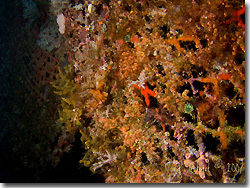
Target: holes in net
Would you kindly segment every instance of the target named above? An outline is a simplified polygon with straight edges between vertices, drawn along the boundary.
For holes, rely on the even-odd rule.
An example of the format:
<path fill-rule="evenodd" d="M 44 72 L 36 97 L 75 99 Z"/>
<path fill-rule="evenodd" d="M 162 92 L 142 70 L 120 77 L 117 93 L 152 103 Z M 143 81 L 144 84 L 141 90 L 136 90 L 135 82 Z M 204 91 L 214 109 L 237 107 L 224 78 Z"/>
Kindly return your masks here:
<path fill-rule="evenodd" d="M 187 96 L 192 97 L 193 95 L 193 93 L 190 83 L 186 83 L 188 84 L 184 84 L 183 86 L 179 86 L 178 90 L 177 88 L 178 92 L 182 94 L 185 90 L 188 90 L 189 92 L 188 91 Z"/>
<path fill-rule="evenodd" d="M 149 95 L 149 100 L 150 102 L 149 107 L 154 108 L 159 108 L 159 104 L 156 98 L 154 97 Z M 147 85 L 149 89 L 153 91 L 156 86 L 154 86 L 150 85 L 147 81 L 146 84 Z M 144 100 L 145 102 L 145 98 L 143 95 Z"/>
<path fill-rule="evenodd" d="M 71 32 L 69 34 L 69 38 L 73 38 L 74 34 L 75 33 Z"/>
<path fill-rule="evenodd" d="M 207 134 L 203 137 L 203 141 L 205 148 L 205 152 L 211 152 L 215 154 L 221 154 L 221 152 L 217 149 L 220 143 L 220 142 L 218 138 L 212 136 L 212 134 Z"/>
<path fill-rule="evenodd" d="M 219 120 L 216 114 L 215 113 L 212 117 L 212 119 L 210 121 L 206 122 L 206 126 L 209 128 L 214 129 L 219 129 L 217 128 L 221 125 L 220 124 Z"/>
<path fill-rule="evenodd" d="M 109 91 L 108 96 L 105 102 L 104 101 L 104 105 L 108 105 L 112 103 L 113 99 L 113 95 L 111 94 L 110 93 Z"/>
<path fill-rule="evenodd" d="M 162 131 L 162 127 L 160 122 L 158 121 L 160 120 L 156 120 L 153 116 L 152 119 L 153 120 L 151 120 L 155 126 L 157 130 L 158 131 Z"/>
<path fill-rule="evenodd" d="M 170 27 L 167 25 L 162 25 L 164 26 L 160 27 L 161 32 L 162 30 L 162 35 L 160 36 L 164 39 L 167 39 L 167 35 L 170 31 Z"/>
<path fill-rule="evenodd" d="M 197 44 L 193 41 L 181 41 L 180 39 L 179 43 L 181 47 L 188 51 L 191 50 L 196 51 L 197 50 L 196 45 Z"/>
<path fill-rule="evenodd" d="M 170 135 L 169 136 L 170 141 L 171 140 L 175 140 L 174 135 L 174 130 L 170 129 L 170 126 L 169 125 L 165 125 L 165 130 L 167 133 L 168 131 Z"/>
<path fill-rule="evenodd" d="M 163 152 L 160 148 L 156 148 L 155 152 L 156 152 L 158 156 L 162 158 L 163 156 Z"/>
<path fill-rule="evenodd" d="M 192 65 L 191 69 L 193 78 L 202 77 L 206 77 L 207 73 L 207 71 L 202 67 L 198 67 L 194 65 Z"/>
<path fill-rule="evenodd" d="M 149 163 L 148 159 L 145 152 L 142 152 L 141 155 L 141 161 L 144 165 L 148 165 Z"/>
<path fill-rule="evenodd" d="M 190 114 L 185 113 L 181 116 L 184 117 L 184 121 L 186 121 L 190 123 L 195 123 L 195 118 L 190 115 Z"/>
<path fill-rule="evenodd" d="M 101 13 L 103 8 L 101 7 L 103 7 L 102 4 L 99 4 L 95 6 L 95 11 L 99 16 Z"/>
<path fill-rule="evenodd" d="M 152 29 L 146 28 L 146 31 L 150 33 L 154 32 L 153 31 L 153 27 Z"/>
<path fill-rule="evenodd" d="M 237 157 L 238 158 L 244 158 L 245 156 L 245 142 L 243 139 L 242 141 L 240 140 L 233 139 L 235 140 L 231 141 L 229 146 L 228 147 L 228 151 L 232 154 L 233 152 L 233 156 Z"/>
<path fill-rule="evenodd" d="M 234 178 L 233 183 L 237 183 L 240 179 L 242 176 L 245 176 L 241 173 L 243 172 L 238 172 Z M 244 179 L 246 178 L 244 177 L 243 177 Z M 240 181 L 239 183 L 241 183 Z"/>
<path fill-rule="evenodd" d="M 103 3 L 105 3 L 109 8 L 110 6 L 110 0 L 104 0 Z"/>
<path fill-rule="evenodd" d="M 243 24 L 245 24 L 245 14 L 241 14 L 243 15 L 240 15 L 240 19 L 242 20 Z"/>
<path fill-rule="evenodd" d="M 228 112 L 227 117 L 228 125 L 230 125 L 234 127 L 238 127 L 238 126 L 242 128 L 244 127 L 245 121 L 245 106 L 241 105 L 234 108 L 230 108 Z"/>
<path fill-rule="evenodd" d="M 176 31 L 177 31 L 179 35 L 183 34 L 183 33 L 182 29 L 176 29 Z"/>
<path fill-rule="evenodd" d="M 104 45 L 110 46 L 110 40 L 106 38 L 103 40 Z"/>
<path fill-rule="evenodd" d="M 77 3 L 73 0 L 70 0 L 70 4 L 73 6 Z"/>
<path fill-rule="evenodd" d="M 196 90 L 200 91 L 204 91 L 204 83 L 203 83 L 199 81 L 196 81 L 196 79 L 193 83 L 193 85 L 195 89 Z"/>
<path fill-rule="evenodd" d="M 138 11 L 142 11 L 142 6 L 139 2 L 138 4 L 137 2 L 136 7 Z"/>
<path fill-rule="evenodd" d="M 208 46 L 208 42 L 207 39 L 202 39 L 201 38 L 200 43 L 202 46 L 202 48 L 206 48 Z"/>
<path fill-rule="evenodd" d="M 199 149 L 195 140 L 194 131 L 192 130 L 188 130 L 187 133 L 187 137 L 186 138 L 187 144 L 185 145 L 190 146 L 196 147 L 195 148 L 197 151 Z"/>
<path fill-rule="evenodd" d="M 134 43 L 130 42 L 127 42 L 128 46 L 131 48 L 135 49 L 135 47 Z"/>
<path fill-rule="evenodd" d="M 46 78 L 49 78 L 51 74 L 47 72 L 46 73 Z"/>
<path fill-rule="evenodd" d="M 236 64 L 241 65 L 244 60 L 245 62 L 245 54 L 241 48 L 239 46 L 236 51 L 237 51 L 236 56 L 235 55 L 234 59 L 236 63 Z"/>
<path fill-rule="evenodd" d="M 164 71 L 164 67 L 162 65 L 158 64 L 159 65 L 156 65 L 159 75 L 160 74 L 164 76 L 166 76 L 166 74 L 162 71 Z"/>
<path fill-rule="evenodd" d="M 146 15 L 144 18 L 146 21 L 146 22 L 151 23 L 152 21 L 149 16 Z"/>
<path fill-rule="evenodd" d="M 170 158 L 174 158 L 175 156 L 175 155 L 172 150 L 172 147 L 168 147 L 168 157 Z"/>
<path fill-rule="evenodd" d="M 234 86 L 231 82 L 224 80 L 222 80 L 220 84 L 221 91 L 219 91 L 230 99 L 233 99 L 237 93 L 234 88 Z"/>
<path fill-rule="evenodd" d="M 172 51 L 176 51 L 177 49 L 174 45 L 170 45 L 172 49 Z"/>
<path fill-rule="evenodd" d="M 131 6 L 130 6 L 127 4 L 124 5 L 125 11 L 130 12 L 132 10 Z"/>
<path fill-rule="evenodd" d="M 140 39 L 141 35 L 138 33 L 140 32 L 136 32 L 136 36 L 137 34 Z"/>

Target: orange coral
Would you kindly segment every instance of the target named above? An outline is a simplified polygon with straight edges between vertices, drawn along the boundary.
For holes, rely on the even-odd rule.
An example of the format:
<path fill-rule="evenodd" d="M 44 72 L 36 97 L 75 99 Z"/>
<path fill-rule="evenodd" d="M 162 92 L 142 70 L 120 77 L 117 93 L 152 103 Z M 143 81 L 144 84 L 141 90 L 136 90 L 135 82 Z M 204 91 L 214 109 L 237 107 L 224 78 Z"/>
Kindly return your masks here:
<path fill-rule="evenodd" d="M 204 83 L 212 83 L 214 85 L 215 95 L 216 96 L 220 95 L 219 94 L 219 88 L 217 83 L 217 79 L 213 78 L 202 78 L 200 81 Z"/>
<path fill-rule="evenodd" d="M 240 16 L 245 14 L 245 6 L 243 6 L 242 9 L 238 10 L 233 12 L 233 18 L 232 18 L 226 22 L 224 23 L 227 25 L 233 22 L 233 21 L 237 21 L 238 22 L 238 26 L 244 28 L 245 30 L 245 25 L 242 20 Z"/>
<path fill-rule="evenodd" d="M 225 132 L 219 128 L 218 129 L 218 135 L 220 136 L 220 140 L 222 147 L 222 149 L 226 149 L 228 144 L 227 143 L 227 136 Z"/>
<path fill-rule="evenodd" d="M 245 131 L 241 130 L 237 130 L 234 132 L 240 135 L 245 136 Z"/>
<path fill-rule="evenodd" d="M 147 85 L 146 84 L 145 89 L 141 87 L 139 87 L 139 86 L 134 84 L 134 87 L 141 90 L 141 93 L 145 98 L 146 105 L 149 106 L 150 102 L 149 99 L 149 95 L 154 97 L 155 95 L 156 97 L 156 93 L 153 91 L 149 89 Z"/>
<path fill-rule="evenodd" d="M 221 74 L 218 79 L 221 80 L 229 80 L 231 78 L 231 74 Z"/>
<path fill-rule="evenodd" d="M 223 80 L 229 80 L 231 78 L 231 74 L 220 74 L 219 77 L 215 78 L 212 77 L 204 78 L 199 79 L 199 81 L 203 82 L 204 83 L 212 83 L 214 85 L 215 97 L 218 96 L 219 96 L 219 90 L 218 81 Z"/>
<path fill-rule="evenodd" d="M 182 37 L 169 39 L 168 38 L 167 43 L 168 43 L 175 46 L 179 52 L 180 51 L 181 51 L 180 41 L 193 41 L 195 42 L 197 46 L 201 44 L 200 43 L 199 39 L 192 36 L 180 36 Z"/>

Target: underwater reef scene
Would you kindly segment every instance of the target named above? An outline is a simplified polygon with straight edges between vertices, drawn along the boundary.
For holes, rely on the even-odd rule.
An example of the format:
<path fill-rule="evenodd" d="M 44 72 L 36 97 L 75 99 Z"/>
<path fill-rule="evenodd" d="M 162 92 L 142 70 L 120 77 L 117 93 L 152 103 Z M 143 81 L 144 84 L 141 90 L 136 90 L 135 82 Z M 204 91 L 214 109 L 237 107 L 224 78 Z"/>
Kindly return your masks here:
<path fill-rule="evenodd" d="M 16 4 L 16 15 L 12 19 L 12 31 L 9 35 L 9 51 L 5 50 L 9 63 L 1 63 L 1 88 L 4 92 L 0 96 L 2 105 L 1 112 L 0 142 L 3 156 L 0 162 L 1 169 L 0 174 L 2 182 L 95 182 L 118 183 L 245 183 L 245 2 L 241 0 L 45 0 L 4 0 L 6 7 Z"/>

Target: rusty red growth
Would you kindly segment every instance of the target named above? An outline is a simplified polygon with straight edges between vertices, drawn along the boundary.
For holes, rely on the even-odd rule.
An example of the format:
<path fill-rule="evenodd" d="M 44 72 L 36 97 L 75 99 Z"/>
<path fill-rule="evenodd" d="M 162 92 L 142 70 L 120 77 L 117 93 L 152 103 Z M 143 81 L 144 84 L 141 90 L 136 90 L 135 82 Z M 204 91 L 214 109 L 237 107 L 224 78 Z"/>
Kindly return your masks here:
<path fill-rule="evenodd" d="M 149 106 L 150 102 L 149 97 L 149 95 L 155 97 L 156 95 L 156 93 L 148 88 L 149 87 L 145 84 L 146 85 L 145 88 L 145 89 L 141 87 L 139 87 L 139 86 L 134 84 L 133 86 L 138 89 L 141 90 L 141 93 L 145 98 L 146 105 Z"/>
<path fill-rule="evenodd" d="M 242 20 L 240 16 L 245 14 L 245 6 L 243 6 L 242 9 L 238 10 L 233 12 L 233 17 L 229 20 L 224 23 L 227 25 L 233 22 L 233 21 L 237 21 L 238 22 L 238 26 L 244 28 L 245 30 L 245 25 Z"/>

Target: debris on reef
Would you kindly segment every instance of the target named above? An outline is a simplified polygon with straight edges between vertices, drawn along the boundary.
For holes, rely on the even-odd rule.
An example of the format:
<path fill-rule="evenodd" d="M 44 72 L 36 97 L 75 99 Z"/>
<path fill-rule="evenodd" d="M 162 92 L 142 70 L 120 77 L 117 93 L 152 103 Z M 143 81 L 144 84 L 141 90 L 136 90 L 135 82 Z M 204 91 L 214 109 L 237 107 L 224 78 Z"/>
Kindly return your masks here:
<path fill-rule="evenodd" d="M 245 151 L 237 152 L 236 144 L 244 150 L 245 140 L 245 57 L 244 2 L 238 1 L 137 1 L 130 0 L 108 1 L 100 1 L 80 1 L 64 8 L 62 13 L 65 17 L 65 37 L 68 45 L 69 67 L 74 73 L 74 78 L 67 76 L 68 68 L 65 73 L 61 72 L 53 84 L 61 98 L 62 106 L 59 120 L 67 132 L 74 135 L 76 131 L 80 131 L 82 135 L 81 140 L 87 152 L 80 162 L 95 172 L 103 174 L 107 182 L 168 183 L 177 182 L 214 183 L 245 182 Z M 237 112 L 240 116 L 233 116 L 232 111 Z M 244 119 L 238 121 L 239 117 Z"/>

